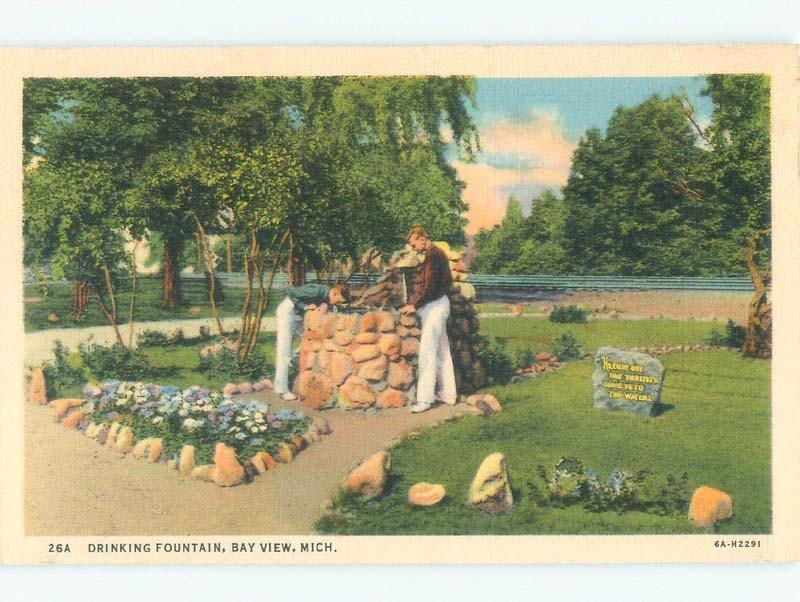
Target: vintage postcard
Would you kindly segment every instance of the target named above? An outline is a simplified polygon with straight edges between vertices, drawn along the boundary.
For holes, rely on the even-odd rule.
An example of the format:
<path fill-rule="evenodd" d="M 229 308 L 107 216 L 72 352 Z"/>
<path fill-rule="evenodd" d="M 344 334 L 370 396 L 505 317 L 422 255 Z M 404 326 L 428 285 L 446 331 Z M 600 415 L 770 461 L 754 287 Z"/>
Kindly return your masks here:
<path fill-rule="evenodd" d="M 6 49 L 0 51 L 0 197 L 2 201 L 2 430 L 0 562 L 9 563 L 308 563 L 736 562 L 797 560 L 800 451 L 798 398 L 798 236 L 799 54 L 793 46 L 322 47 Z"/>

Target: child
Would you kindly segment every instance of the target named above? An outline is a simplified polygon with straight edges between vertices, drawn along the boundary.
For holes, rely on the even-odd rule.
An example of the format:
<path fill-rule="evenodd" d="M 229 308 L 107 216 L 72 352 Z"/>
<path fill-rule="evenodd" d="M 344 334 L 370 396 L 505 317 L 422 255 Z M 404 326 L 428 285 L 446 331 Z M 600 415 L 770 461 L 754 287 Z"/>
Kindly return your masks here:
<path fill-rule="evenodd" d="M 277 307 L 276 312 L 277 329 L 276 366 L 274 383 L 276 392 L 281 395 L 284 400 L 290 401 L 298 398 L 289 389 L 289 367 L 293 353 L 293 337 L 302 335 L 303 316 L 306 310 L 310 310 L 318 308 L 327 308 L 326 304 L 335 305 L 350 302 L 350 293 L 348 287 L 344 284 L 338 284 L 331 288 L 325 285 L 313 283 L 298 287 L 292 287 L 285 289 L 285 297 Z"/>

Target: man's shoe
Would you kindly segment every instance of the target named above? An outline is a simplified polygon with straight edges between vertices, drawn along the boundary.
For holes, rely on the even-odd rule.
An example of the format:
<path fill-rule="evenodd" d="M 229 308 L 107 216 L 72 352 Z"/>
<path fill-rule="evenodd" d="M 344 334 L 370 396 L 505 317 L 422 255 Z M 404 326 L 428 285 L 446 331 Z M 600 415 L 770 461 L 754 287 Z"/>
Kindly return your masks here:
<path fill-rule="evenodd" d="M 284 401 L 293 401 L 298 399 L 297 395 L 291 392 L 286 392 L 281 396 Z"/>
<path fill-rule="evenodd" d="M 456 405 L 457 401 L 456 399 L 450 400 L 446 400 L 442 398 L 438 397 L 434 400 L 438 403 L 439 403 L 452 406 Z"/>
<path fill-rule="evenodd" d="M 431 408 L 431 404 L 423 402 L 418 402 L 411 406 L 411 413 L 421 413 L 426 411 Z"/>

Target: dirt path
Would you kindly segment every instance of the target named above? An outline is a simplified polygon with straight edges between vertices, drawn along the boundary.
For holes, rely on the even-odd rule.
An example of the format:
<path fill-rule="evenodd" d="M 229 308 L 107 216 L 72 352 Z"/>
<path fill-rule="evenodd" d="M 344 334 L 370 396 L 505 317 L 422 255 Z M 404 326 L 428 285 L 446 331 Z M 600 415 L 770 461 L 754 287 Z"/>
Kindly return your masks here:
<path fill-rule="evenodd" d="M 50 329 L 25 333 L 25 366 L 39 365 L 44 361 L 52 358 L 53 343 L 57 340 L 61 340 L 70 349 L 75 350 L 83 343 L 90 339 L 96 343 L 106 344 L 115 342 L 115 336 L 111 326 L 93 326 L 95 327 Z M 182 329 L 187 337 L 198 336 L 201 325 L 206 327 L 214 333 L 214 324 L 211 318 L 199 319 L 174 320 L 143 322 L 134 324 L 134 333 L 137 334 L 147 329 L 168 333 L 178 328 Z M 237 328 L 240 323 L 240 318 L 235 317 L 223 318 L 222 323 L 225 329 Z M 270 332 L 275 330 L 275 317 L 265 317 L 262 322 L 262 331 Z M 127 338 L 129 328 L 125 325 L 120 327 L 123 338 Z"/>
<path fill-rule="evenodd" d="M 49 408 L 26 404 L 26 441 L 25 527 L 27 535 L 168 535 L 309 534 L 324 503 L 350 470 L 362 459 L 386 447 L 391 440 L 405 432 L 439 422 L 451 416 L 467 413 L 468 407 L 462 404 L 453 407 L 439 406 L 423 414 L 411 414 L 408 408 L 369 413 L 334 410 L 322 413 L 334 431 L 300 453 L 293 462 L 254 479 L 252 483 L 230 488 L 221 488 L 209 483 L 190 480 L 167 468 L 163 463 L 149 464 L 108 449 L 77 432 L 68 431 L 54 421 Z M 275 402 L 275 396 L 270 395 L 268 401 Z"/>

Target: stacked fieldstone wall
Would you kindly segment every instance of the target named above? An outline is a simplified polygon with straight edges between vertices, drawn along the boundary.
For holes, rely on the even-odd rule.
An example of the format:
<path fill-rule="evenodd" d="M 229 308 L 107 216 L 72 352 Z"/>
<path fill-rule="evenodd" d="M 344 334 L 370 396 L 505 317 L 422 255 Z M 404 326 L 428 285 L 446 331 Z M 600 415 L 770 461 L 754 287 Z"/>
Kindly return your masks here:
<path fill-rule="evenodd" d="M 322 408 L 337 405 L 346 409 L 387 408 L 403 406 L 413 401 L 420 331 L 417 315 L 402 315 L 393 310 L 367 311 L 363 313 L 349 313 L 334 311 L 311 310 L 306 313 L 299 360 L 299 372 L 294 384 L 295 392 L 312 408 Z"/>

